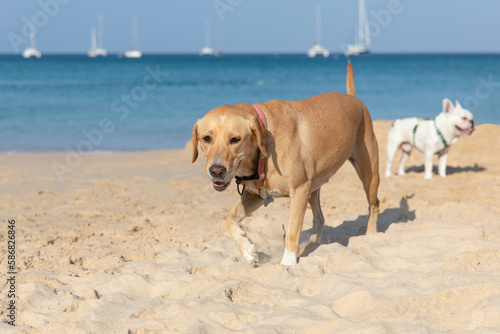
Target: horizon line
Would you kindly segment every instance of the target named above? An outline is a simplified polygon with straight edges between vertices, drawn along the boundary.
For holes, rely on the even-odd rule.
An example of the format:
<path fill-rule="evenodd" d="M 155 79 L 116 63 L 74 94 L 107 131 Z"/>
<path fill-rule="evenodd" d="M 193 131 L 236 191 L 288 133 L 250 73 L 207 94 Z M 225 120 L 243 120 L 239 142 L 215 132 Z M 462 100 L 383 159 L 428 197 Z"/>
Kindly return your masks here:
<path fill-rule="evenodd" d="M 500 55 L 500 50 L 498 51 L 400 51 L 394 52 L 390 51 L 380 52 L 372 52 L 368 55 L 354 56 L 347 56 L 343 53 L 333 53 L 325 59 L 334 58 L 338 56 L 353 57 L 364 57 L 372 55 Z M 202 56 L 197 52 L 156 52 L 144 53 L 143 51 L 142 56 L 197 56 L 207 58 L 216 58 L 222 56 L 233 56 L 260 55 L 275 56 L 288 55 L 292 56 L 301 55 L 307 57 L 307 52 L 231 52 L 223 53 L 219 56 Z M 48 52 L 42 53 L 43 56 L 87 56 L 87 52 Z M 112 56 L 119 58 L 123 58 L 124 52 L 108 52 L 108 57 L 95 57 L 98 58 L 106 58 Z M 17 56 L 22 57 L 22 53 L 6 53 L 0 52 L 0 56 Z M 319 59 L 324 57 L 315 57 Z"/>

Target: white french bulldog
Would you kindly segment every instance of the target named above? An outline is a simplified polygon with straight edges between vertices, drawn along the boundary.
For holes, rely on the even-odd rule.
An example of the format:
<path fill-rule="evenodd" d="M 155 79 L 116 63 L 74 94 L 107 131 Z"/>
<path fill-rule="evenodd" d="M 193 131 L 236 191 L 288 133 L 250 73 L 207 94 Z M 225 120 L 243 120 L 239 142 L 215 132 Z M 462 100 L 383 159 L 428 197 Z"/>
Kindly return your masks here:
<path fill-rule="evenodd" d="M 469 110 L 465 109 L 456 100 L 456 106 L 448 99 L 445 98 L 442 103 L 444 109 L 434 120 L 414 118 L 399 119 L 394 122 L 393 126 L 389 132 L 387 142 L 387 160 L 385 177 L 391 176 L 391 169 L 394 157 L 398 149 L 402 148 L 402 154 L 398 172 L 399 176 L 405 174 L 404 166 L 408 159 L 412 149 L 414 147 L 425 154 L 425 179 L 432 179 L 433 158 L 434 154 L 438 154 L 438 172 L 441 177 L 446 177 L 446 164 L 450 145 L 456 142 L 461 135 L 470 135 L 474 130 L 474 122 L 472 113 Z"/>

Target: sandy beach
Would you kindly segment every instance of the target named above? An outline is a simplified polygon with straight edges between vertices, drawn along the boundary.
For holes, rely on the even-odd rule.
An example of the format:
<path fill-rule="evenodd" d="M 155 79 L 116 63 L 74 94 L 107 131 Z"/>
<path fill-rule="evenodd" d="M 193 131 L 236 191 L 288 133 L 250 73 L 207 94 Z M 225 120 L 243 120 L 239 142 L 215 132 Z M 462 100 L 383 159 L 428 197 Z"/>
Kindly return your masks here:
<path fill-rule="evenodd" d="M 203 158 L 191 165 L 191 148 L 164 151 L 94 154 L 85 156 L 58 179 L 53 169 L 53 162 L 65 163 L 67 154 L 0 154 L 0 205 L 3 218 L 0 230 L 1 295 L 0 332 L 5 333 L 222 333 L 226 332 L 263 333 L 433 333 L 445 332 L 476 333 L 499 333 L 500 326 L 500 125 L 478 125 L 472 136 L 461 139 L 450 149 L 447 178 L 423 179 L 423 154 L 415 151 L 410 158 L 406 177 L 381 178 L 379 234 L 364 235 L 368 211 L 362 186 L 350 164 L 345 165 L 322 189 L 322 207 L 326 222 L 322 245 L 299 260 L 295 269 L 288 271 L 279 264 L 283 249 L 283 227 L 288 221 L 289 202 L 281 198 L 244 220 L 243 225 L 259 251 L 260 265 L 254 269 L 245 262 L 223 224 L 224 217 L 239 198 L 234 183 L 223 193 L 215 192 L 202 169 Z M 7 298 L 11 284 L 7 283 L 8 220 L 15 220 L 16 256 L 15 299 Z M 386 136 L 392 124 L 388 121 L 375 121 L 375 129 L 380 149 L 380 170 L 384 171 Z M 306 240 L 311 233 L 312 215 L 308 208 L 301 239 Z M 15 300 L 15 328 L 7 324 L 10 300 Z"/>

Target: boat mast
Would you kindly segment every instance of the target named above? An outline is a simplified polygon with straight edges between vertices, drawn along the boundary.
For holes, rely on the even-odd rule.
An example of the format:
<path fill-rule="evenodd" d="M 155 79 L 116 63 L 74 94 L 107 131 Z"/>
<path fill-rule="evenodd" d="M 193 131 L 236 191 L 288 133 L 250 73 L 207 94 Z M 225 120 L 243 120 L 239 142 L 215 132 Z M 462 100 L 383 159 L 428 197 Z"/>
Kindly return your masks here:
<path fill-rule="evenodd" d="M 364 13 L 365 13 L 364 6 L 364 0 L 359 0 L 359 11 L 358 16 L 359 14 L 358 21 L 358 26 L 359 24 L 358 31 L 359 29 L 358 36 L 358 43 L 360 46 L 364 46 L 364 35 L 365 29 L 364 24 L 365 20 Z"/>
<path fill-rule="evenodd" d="M 211 22 L 207 21 L 205 23 L 205 47 L 208 48 L 210 47 L 210 23 Z"/>
<path fill-rule="evenodd" d="M 316 21 L 316 44 L 319 45 L 321 44 L 321 4 L 319 3 L 317 4 Z"/>
<path fill-rule="evenodd" d="M 98 17 L 98 45 L 99 49 L 103 49 L 103 16 L 100 14 Z"/>
<path fill-rule="evenodd" d="M 135 14 L 134 14 L 132 18 L 133 21 L 132 24 L 133 33 L 132 31 L 133 41 L 133 49 L 140 50 L 140 45 L 138 31 L 137 18 Z"/>
<path fill-rule="evenodd" d="M 371 47 L 370 28 L 369 29 L 367 10 L 364 2 L 363 6 L 364 14 L 364 31 L 365 47 L 368 51 Z"/>
<path fill-rule="evenodd" d="M 91 50 L 95 50 L 97 46 L 96 35 L 96 28 L 95 26 L 91 26 Z"/>
<path fill-rule="evenodd" d="M 29 23 L 30 31 L 30 47 L 33 49 L 35 49 L 35 32 L 33 23 L 31 18 Z"/>
<path fill-rule="evenodd" d="M 366 49 L 370 49 L 371 45 L 370 33 L 369 29 L 367 12 L 366 10 L 365 1 L 363 0 L 359 0 L 359 45 L 363 46 Z"/>

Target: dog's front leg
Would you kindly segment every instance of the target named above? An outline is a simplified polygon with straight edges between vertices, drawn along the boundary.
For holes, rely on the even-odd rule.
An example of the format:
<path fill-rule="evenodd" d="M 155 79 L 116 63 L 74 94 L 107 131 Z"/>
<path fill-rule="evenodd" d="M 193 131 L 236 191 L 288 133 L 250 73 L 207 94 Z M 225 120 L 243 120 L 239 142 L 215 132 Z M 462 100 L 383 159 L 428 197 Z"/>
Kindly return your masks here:
<path fill-rule="evenodd" d="M 445 176 L 446 178 L 447 157 L 448 157 L 449 148 L 446 148 L 444 151 L 440 152 L 438 160 L 438 171 L 440 176 L 444 178 Z"/>
<path fill-rule="evenodd" d="M 325 220 L 321 209 L 320 198 L 320 188 L 312 192 L 309 201 L 313 214 L 313 233 L 310 238 L 309 243 L 321 243 Z"/>
<path fill-rule="evenodd" d="M 424 166 L 425 174 L 424 179 L 432 179 L 433 177 L 432 171 L 433 167 L 433 160 L 434 152 L 433 152 L 430 150 L 426 150 L 424 154 Z"/>
<path fill-rule="evenodd" d="M 411 144 L 407 143 L 402 143 L 401 146 L 402 153 L 401 157 L 398 171 L 398 175 L 400 175 L 402 176 L 406 174 L 405 169 L 406 162 L 408 161 L 412 148 Z"/>
<path fill-rule="evenodd" d="M 226 218 L 226 225 L 230 233 L 243 256 L 250 264 L 254 265 L 258 261 L 256 248 L 246 234 L 241 228 L 240 223 L 244 218 L 259 208 L 262 204 L 262 198 L 259 196 L 253 195 L 245 191 L 236 205 L 235 205 Z"/>
<path fill-rule="evenodd" d="M 299 241 L 306 209 L 310 196 L 310 185 L 306 184 L 301 186 L 290 193 L 290 201 L 291 207 L 288 228 L 286 232 L 284 254 L 281 261 L 281 264 L 287 267 L 294 268 L 297 262 L 297 258 L 299 247 Z"/>

